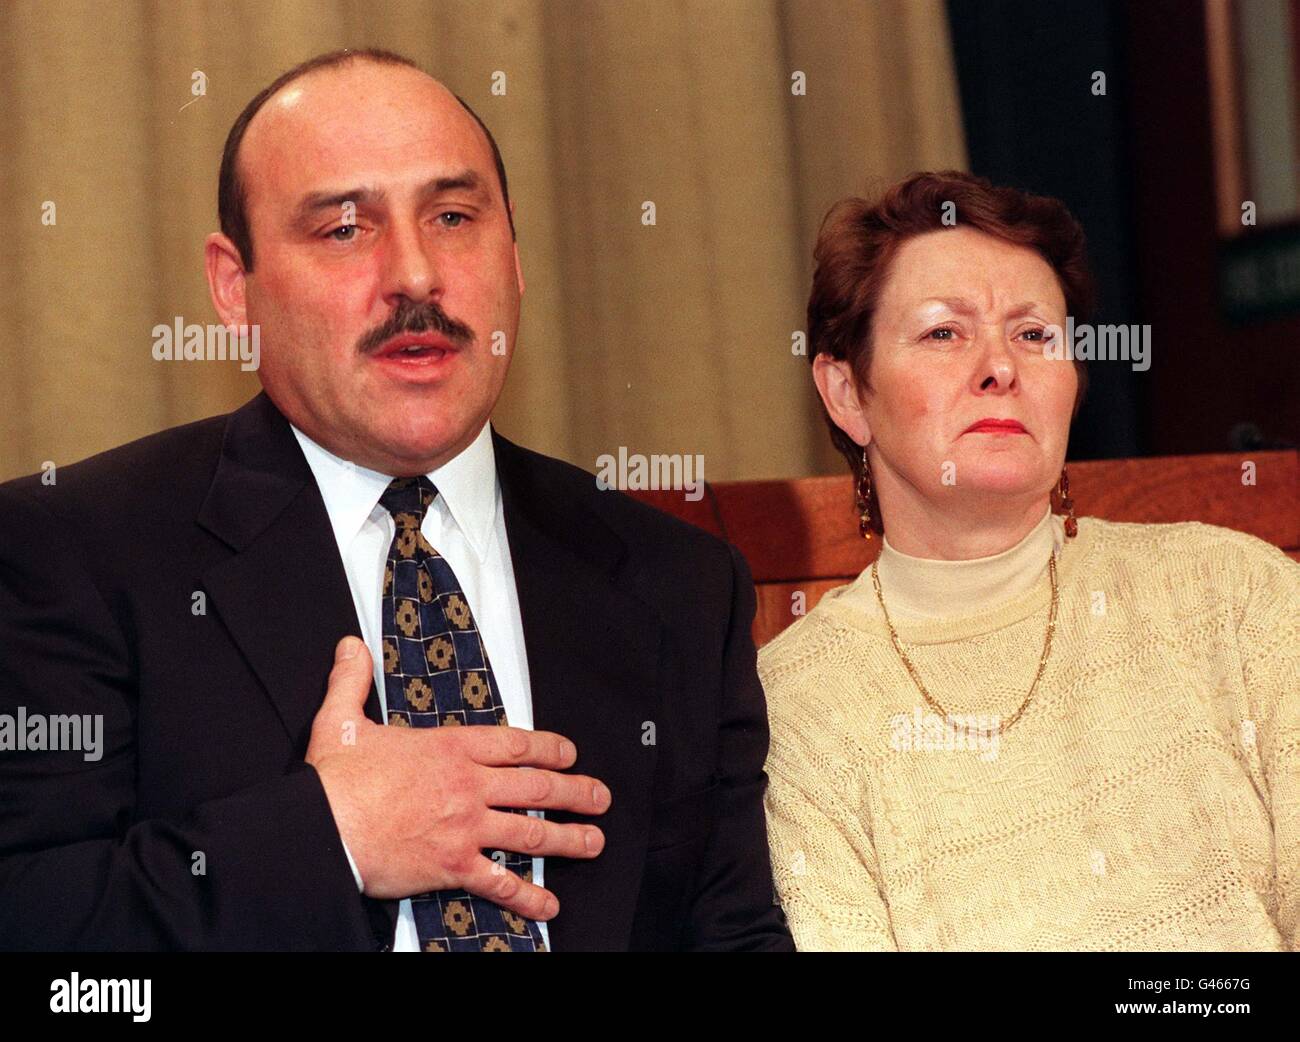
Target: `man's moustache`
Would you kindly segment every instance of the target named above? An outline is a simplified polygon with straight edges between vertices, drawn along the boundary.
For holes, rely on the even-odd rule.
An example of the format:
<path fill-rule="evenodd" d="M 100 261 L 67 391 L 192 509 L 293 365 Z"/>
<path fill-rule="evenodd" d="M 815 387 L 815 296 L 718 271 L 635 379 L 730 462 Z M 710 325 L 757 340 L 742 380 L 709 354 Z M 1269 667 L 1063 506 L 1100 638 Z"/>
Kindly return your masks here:
<path fill-rule="evenodd" d="M 463 323 L 451 318 L 441 311 L 427 310 L 413 315 L 399 315 L 364 337 L 359 344 L 362 353 L 370 353 L 392 338 L 404 333 L 435 332 L 447 338 L 456 347 L 467 347 L 475 341 L 473 331 Z"/>

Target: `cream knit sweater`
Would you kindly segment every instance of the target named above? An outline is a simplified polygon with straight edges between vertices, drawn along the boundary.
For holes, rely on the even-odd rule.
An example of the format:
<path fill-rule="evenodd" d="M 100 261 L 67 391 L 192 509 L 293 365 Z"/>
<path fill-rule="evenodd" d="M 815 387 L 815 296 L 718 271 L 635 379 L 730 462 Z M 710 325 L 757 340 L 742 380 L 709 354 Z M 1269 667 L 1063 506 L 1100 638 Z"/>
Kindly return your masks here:
<path fill-rule="evenodd" d="M 1004 555 L 965 562 L 921 561 L 884 548 L 880 574 L 882 591 L 904 648 L 933 697 L 954 717 L 990 717 L 969 729 L 931 714 L 891 645 L 868 571 L 832 592 L 758 654 L 772 728 L 766 803 L 775 882 L 799 949 L 1223 950 L 1300 948 L 1300 566 L 1258 538 L 1200 523 L 1143 525 L 1080 518 L 1077 538 L 1064 541 L 1060 519 L 1050 516 Z M 1060 602 L 1055 638 L 1045 673 L 1025 715 L 995 740 L 986 728 L 1020 706 L 1040 661 L 1049 606 L 1046 560 L 1057 546 Z"/>

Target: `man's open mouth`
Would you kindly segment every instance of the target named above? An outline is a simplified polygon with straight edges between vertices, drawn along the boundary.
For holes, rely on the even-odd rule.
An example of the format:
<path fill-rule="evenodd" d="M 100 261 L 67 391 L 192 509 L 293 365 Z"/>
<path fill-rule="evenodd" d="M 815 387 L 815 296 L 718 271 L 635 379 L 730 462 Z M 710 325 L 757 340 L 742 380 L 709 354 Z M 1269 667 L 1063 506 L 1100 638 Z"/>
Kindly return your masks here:
<path fill-rule="evenodd" d="M 385 343 L 374 356 L 380 359 L 408 362 L 437 361 L 456 350 L 455 346 L 439 334 L 433 333 L 420 333 L 416 334 L 402 334 Z"/>

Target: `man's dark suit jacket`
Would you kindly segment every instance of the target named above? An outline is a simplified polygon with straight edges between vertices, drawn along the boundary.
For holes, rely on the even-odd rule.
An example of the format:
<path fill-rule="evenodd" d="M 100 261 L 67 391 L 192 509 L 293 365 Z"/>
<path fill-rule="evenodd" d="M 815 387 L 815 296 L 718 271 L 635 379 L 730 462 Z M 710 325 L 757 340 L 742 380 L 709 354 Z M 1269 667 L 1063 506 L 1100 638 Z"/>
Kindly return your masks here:
<path fill-rule="evenodd" d="M 103 714 L 103 759 L 88 763 L 80 752 L 0 751 L 0 948 L 386 950 L 392 943 L 398 903 L 360 896 L 316 770 L 303 760 L 339 638 L 360 629 L 321 494 L 286 420 L 263 393 L 234 413 L 159 433 L 58 471 L 53 486 L 31 477 L 0 485 L 0 713 Z M 595 483 L 593 475 L 514 445 L 492 430 L 529 665 L 535 727 L 568 735 L 580 751 L 573 770 L 602 779 L 613 792 L 610 811 L 592 818 L 548 810 L 550 821 L 593 821 L 606 832 L 605 850 L 593 860 L 546 858 L 545 882 L 562 904 L 549 929 L 552 950 L 689 949 L 793 949 L 773 891 L 762 802 L 768 730 L 750 630 L 755 598 L 746 563 L 730 545 Z M 366 714 L 379 721 L 373 685 Z"/>

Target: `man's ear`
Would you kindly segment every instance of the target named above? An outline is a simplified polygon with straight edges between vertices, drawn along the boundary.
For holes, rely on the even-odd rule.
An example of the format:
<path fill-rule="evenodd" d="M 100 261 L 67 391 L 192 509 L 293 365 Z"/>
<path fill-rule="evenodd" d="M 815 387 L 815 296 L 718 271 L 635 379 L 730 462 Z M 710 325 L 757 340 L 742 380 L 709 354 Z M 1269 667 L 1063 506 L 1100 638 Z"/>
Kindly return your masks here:
<path fill-rule="evenodd" d="M 222 233 L 214 232 L 205 239 L 205 268 L 212 304 L 223 324 L 229 326 L 247 326 L 247 317 L 245 291 L 246 275 L 239 252 L 230 239 Z"/>
<path fill-rule="evenodd" d="M 524 279 L 518 249 L 517 238 L 514 244 L 514 259 L 518 290 L 521 297 L 524 293 L 525 289 Z M 512 200 L 509 204 L 509 210 L 512 220 L 515 212 L 515 205 Z"/>
<path fill-rule="evenodd" d="M 816 355 L 813 364 L 813 376 L 819 394 L 832 420 L 857 444 L 864 446 L 872 440 L 870 426 L 859 398 L 857 382 L 848 361 L 833 359 L 824 353 Z"/>

